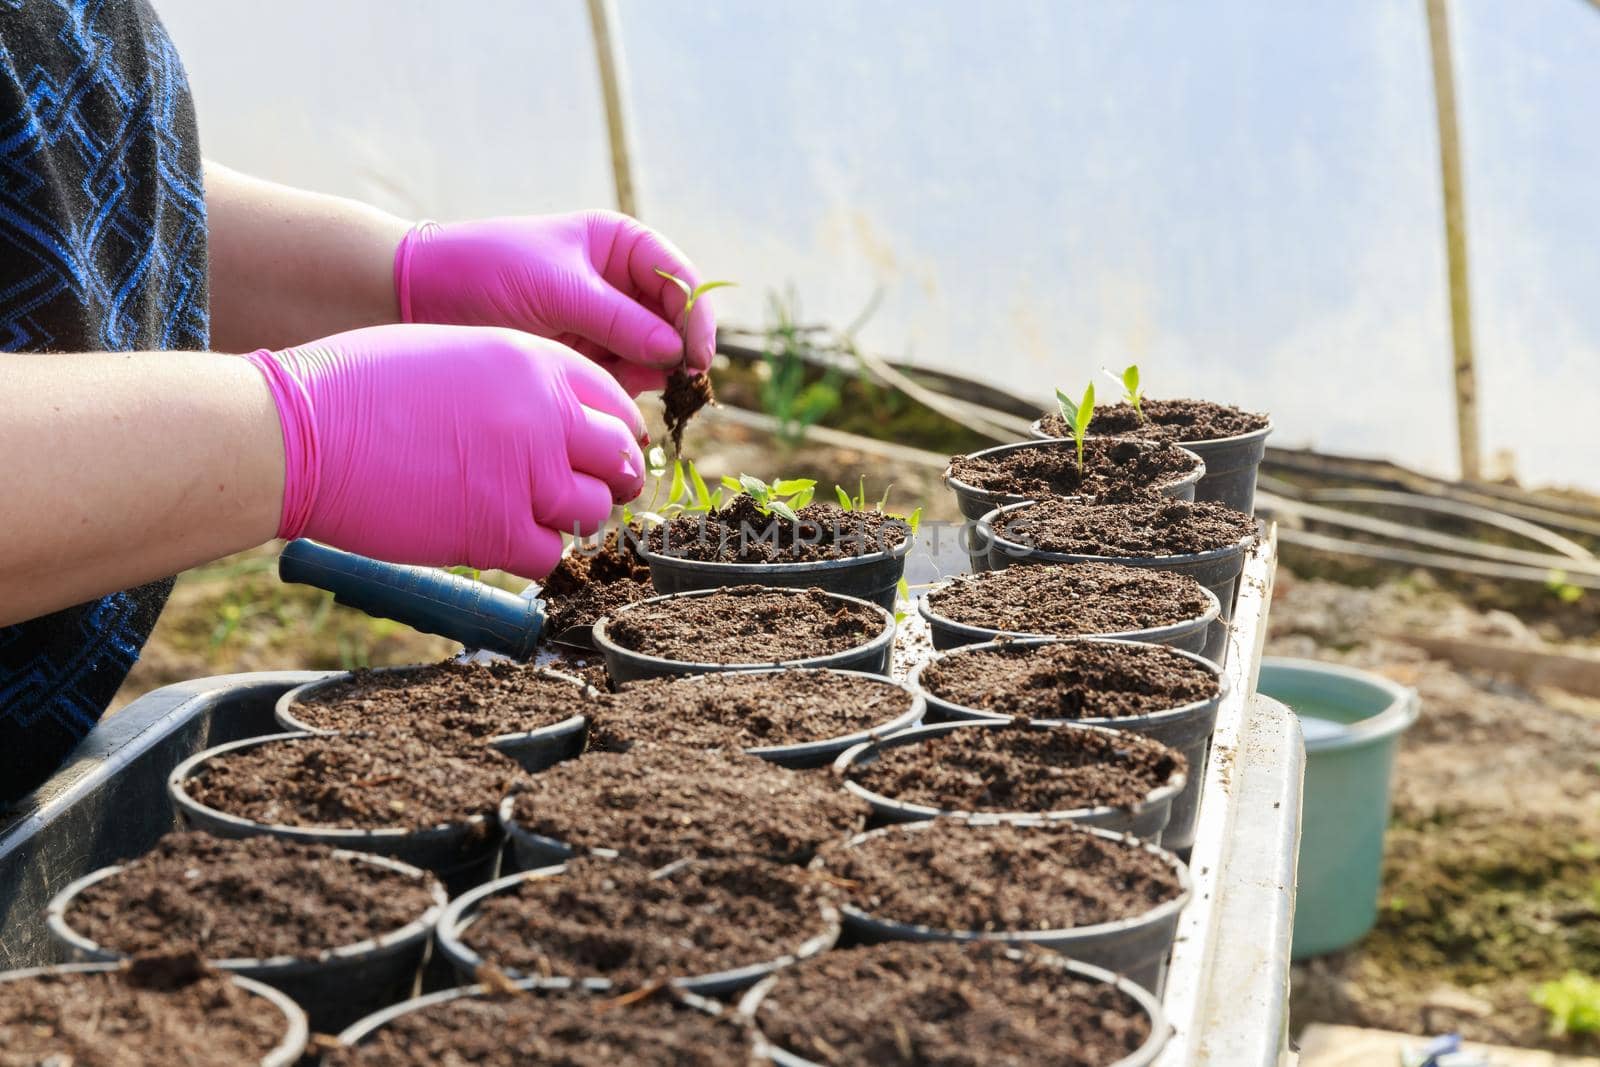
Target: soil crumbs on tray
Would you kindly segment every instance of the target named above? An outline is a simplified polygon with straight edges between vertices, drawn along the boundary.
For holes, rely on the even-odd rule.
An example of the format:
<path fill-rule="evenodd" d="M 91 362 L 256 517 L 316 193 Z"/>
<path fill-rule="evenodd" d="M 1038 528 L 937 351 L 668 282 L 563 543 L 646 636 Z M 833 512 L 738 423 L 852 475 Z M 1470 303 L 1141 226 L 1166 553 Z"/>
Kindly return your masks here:
<path fill-rule="evenodd" d="M 195 955 L 135 960 L 128 969 L 100 974 L 61 974 L 0 983 L 0 1063 L 20 1065 L 158 1064 L 229 1065 L 256 1065 L 286 1037 L 286 1020 L 276 1005 L 235 985 L 229 976 L 207 969 Z"/>
<path fill-rule="evenodd" d="M 924 1067 L 1016 1067 L 1047 1063 L 1055 1067 L 1108 1067 L 1138 1050 L 1150 1036 L 1150 1020 L 1134 999 L 1112 986 L 1063 973 L 1061 960 L 1053 954 L 986 944 L 890 942 L 874 946 L 828 953 L 784 971 L 755 1014 L 759 1027 L 777 1046 L 817 1063 L 829 1065 L 914 1064 Z"/>
<path fill-rule="evenodd" d="M 431 1067 L 438 1064 L 472 1064 L 481 1067 L 525 1067 L 532 1064 L 555 1064 L 561 1067 L 751 1067 L 756 1061 L 748 1029 L 733 1017 L 718 1018 L 692 1008 L 675 1006 L 664 993 L 641 1002 L 622 1003 L 618 998 L 572 994 L 527 994 L 456 998 L 399 1016 L 358 1046 L 324 1054 L 323 1067 Z"/>
<path fill-rule="evenodd" d="M 104 947 L 129 955 L 188 945 L 210 960 L 288 956 L 309 959 L 326 950 L 381 936 L 419 919 L 436 903 L 433 878 L 418 880 L 374 863 L 334 856 L 331 847 L 262 836 L 230 840 L 197 832 L 167 834 L 147 853 L 125 865 L 120 872 L 86 888 L 76 896 L 66 914 L 69 927 Z"/>
<path fill-rule="evenodd" d="M 316 729 L 343 731 L 360 730 L 387 735 L 394 730 L 412 733 L 447 743 L 483 739 L 503 734 L 531 731 L 588 711 L 593 704 L 582 686 L 532 667 L 511 663 L 473 664 L 446 662 L 418 670 L 380 671 L 357 670 L 350 680 L 331 685 L 290 708 L 295 718 Z"/>
<path fill-rule="evenodd" d="M 1020 564 L 954 579 L 948 587 L 934 590 L 927 597 L 929 607 L 942 616 L 965 625 L 1006 632 L 1063 635 L 1119 633 L 1161 627 L 1199 618 L 1210 608 L 1210 600 L 1199 583 L 1189 576 L 1111 563 L 1076 563 L 1072 564 Z"/>
<path fill-rule="evenodd" d="M 206 760 L 182 788 L 200 804 L 263 823 L 306 827 L 401 828 L 422 829 L 444 824 L 462 823 L 479 814 L 489 817 L 484 832 L 492 828 L 496 806 L 522 776 L 516 763 L 489 748 L 446 750 L 412 736 L 346 734 L 264 742 Z"/>
<path fill-rule="evenodd" d="M 1232 546 L 1259 535 L 1255 518 L 1217 503 L 1155 499 L 1093 506 L 1058 500 L 1041 501 L 1022 507 L 996 520 L 996 532 L 1006 539 L 1038 550 L 1070 554 L 1138 558 L 1201 553 Z"/>
<path fill-rule="evenodd" d="M 513 818 L 519 827 L 579 849 L 613 848 L 641 862 L 660 865 L 687 856 L 755 856 L 796 864 L 808 863 L 820 846 L 860 831 L 867 812 L 863 803 L 847 794 L 825 773 L 787 770 L 753 756 L 640 743 L 624 753 L 590 753 L 529 777 L 514 803 Z"/>
<path fill-rule="evenodd" d="M 848 778 L 883 797 L 949 811 L 1042 813 L 1104 806 L 1131 808 L 1143 803 L 1150 793 L 1188 770 L 1182 754 L 1150 738 L 1124 733 L 1110 734 L 1070 727 L 1034 728 L 1022 727 L 969 727 L 914 743 L 881 747 L 876 760 L 854 764 L 847 772 Z"/>
<path fill-rule="evenodd" d="M 1180 480 L 1195 470 L 1196 460 L 1170 444 L 1107 438 L 1085 440 L 1083 471 L 1079 471 L 1074 444 L 1067 442 L 1043 443 L 988 455 L 951 457 L 950 474 L 954 479 L 992 495 L 1028 499 L 1049 496 L 1071 497 L 1120 498 L 1152 492 L 1163 485 Z"/>
<path fill-rule="evenodd" d="M 1166 646 L 1088 641 L 1065 641 L 1057 643 L 956 651 L 926 666 L 920 679 L 926 691 L 952 703 L 988 712 L 1039 719 L 1111 719 L 1148 715 L 1217 697 L 1221 683 L 1212 669 Z"/>
<path fill-rule="evenodd" d="M 1144 419 L 1126 401 L 1096 408 L 1089 430 L 1093 435 L 1130 437 L 1178 442 L 1212 441 L 1253 433 L 1270 426 L 1270 418 L 1264 414 L 1245 411 L 1233 406 L 1203 400 L 1183 399 L 1160 400 L 1147 398 L 1140 401 Z M 1053 436 L 1066 438 L 1072 435 L 1058 410 L 1043 414 L 1040 429 Z"/>
<path fill-rule="evenodd" d="M 635 740 L 713 748 L 739 749 L 798 744 L 835 738 L 872 729 L 908 712 L 914 699 L 905 689 L 886 679 L 830 671 L 790 670 L 755 674 L 723 673 L 636 682 L 622 687 L 590 721 L 590 749 L 614 751 Z"/>
<path fill-rule="evenodd" d="M 1179 896 L 1182 886 L 1172 864 L 1141 846 L 1103 838 L 1070 824 L 1023 826 L 940 819 L 933 822 L 908 824 L 869 836 L 852 846 L 828 849 L 823 860 L 829 872 L 851 883 L 847 901 L 873 918 L 946 930 L 990 932 L 1067 929 L 1132 918 Z"/>
<path fill-rule="evenodd" d="M 653 871 L 644 865 L 618 860 L 582 858 L 568 862 L 562 874 L 525 880 L 513 890 L 486 898 L 461 936 L 467 946 L 511 976 L 603 977 L 620 992 L 639 988 L 650 982 L 705 975 L 772 961 L 794 952 L 826 927 L 820 906 L 837 892 L 814 872 L 757 859 L 694 860 Z"/>
<path fill-rule="evenodd" d="M 694 561 L 760 564 L 828 561 L 879 554 L 899 546 L 910 536 L 908 522 L 873 511 L 847 511 L 832 502 L 811 502 L 797 512 L 798 523 L 774 514 L 763 514 L 750 496 L 741 493 L 720 508 L 707 514 L 681 515 L 653 528 L 648 535 L 649 548 L 658 554 Z"/>
<path fill-rule="evenodd" d="M 607 636 L 621 647 L 645 655 L 677 661 L 725 664 L 763 664 L 821 657 L 854 649 L 881 635 L 885 626 L 881 614 L 869 606 L 835 598 L 820 590 L 777 591 L 756 586 L 736 586 L 702 596 L 686 597 L 640 605 L 622 612 L 607 621 Z"/>
<path fill-rule="evenodd" d="M 648 566 L 634 551 L 634 540 L 641 532 L 634 526 L 620 540 L 617 530 L 608 531 L 598 545 L 585 547 L 573 546 L 541 584 L 540 595 L 546 599 L 548 608 L 544 632 L 553 638 L 574 627 L 586 627 L 623 606 L 656 595 Z"/>

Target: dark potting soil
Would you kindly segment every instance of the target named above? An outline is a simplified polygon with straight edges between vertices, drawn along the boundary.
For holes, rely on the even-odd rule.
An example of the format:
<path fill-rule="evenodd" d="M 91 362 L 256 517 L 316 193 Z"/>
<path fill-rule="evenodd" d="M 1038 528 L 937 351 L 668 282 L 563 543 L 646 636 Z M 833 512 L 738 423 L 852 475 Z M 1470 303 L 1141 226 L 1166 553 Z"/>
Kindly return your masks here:
<path fill-rule="evenodd" d="M 993 495 L 1029 498 L 1056 496 L 1118 499 L 1147 494 L 1166 484 L 1182 479 L 1195 469 L 1196 461 L 1173 445 L 1112 438 L 1093 438 L 1085 440 L 1083 473 L 1078 470 L 1075 446 L 1070 442 L 1048 442 L 985 456 L 956 456 L 951 459 L 949 473 L 954 479 Z"/>
<path fill-rule="evenodd" d="M 799 865 L 808 862 L 820 846 L 861 830 L 867 809 L 826 774 L 787 770 L 753 756 L 642 743 L 623 753 L 592 752 L 529 777 L 515 800 L 513 818 L 520 827 L 578 849 L 613 848 L 645 864 L 664 864 L 686 856 L 756 856 Z"/>
<path fill-rule="evenodd" d="M 1058 930 L 1099 924 L 1139 916 L 1181 894 L 1181 883 L 1172 865 L 1142 847 L 1104 838 L 1065 823 L 1033 827 L 939 819 L 932 823 L 904 824 L 848 847 L 828 850 L 823 860 L 829 872 L 847 881 L 847 901 L 873 918 L 947 930 L 984 932 Z"/>
<path fill-rule="evenodd" d="M 1271 419 L 1265 414 L 1244 411 L 1236 407 L 1208 401 L 1188 399 L 1157 400 L 1146 398 L 1141 401 L 1143 420 L 1130 404 L 1121 402 L 1096 409 L 1088 431 L 1093 435 L 1131 437 L 1178 442 L 1210 441 L 1245 435 L 1266 428 Z M 1053 436 L 1070 438 L 1071 432 L 1058 410 L 1041 416 L 1041 430 Z"/>
<path fill-rule="evenodd" d="M 461 935 L 464 943 L 497 968 L 524 976 L 605 977 L 621 992 L 680 977 L 693 977 L 776 960 L 795 951 L 826 928 L 821 906 L 837 894 L 825 879 L 800 868 L 756 859 L 733 859 L 683 863 L 659 870 L 626 861 L 585 858 L 569 862 L 560 875 L 525 880 L 512 891 L 488 897 Z"/>
<path fill-rule="evenodd" d="M 675 457 L 682 453 L 682 437 L 688 422 L 703 408 L 714 401 L 714 392 L 709 374 L 690 376 L 681 369 L 676 369 L 669 375 L 663 395 L 665 424 L 672 444 L 672 452 Z"/>
<path fill-rule="evenodd" d="M 341 731 L 367 731 L 386 737 L 397 730 L 445 743 L 472 741 L 549 726 L 591 709 L 593 703 L 582 687 L 527 666 L 512 663 L 470 664 L 448 662 L 416 670 L 385 671 L 357 670 L 351 679 L 320 691 L 291 710 L 296 719 L 314 728 Z"/>
<path fill-rule="evenodd" d="M 1022 1067 L 1045 1063 L 1057 1067 L 1107 1067 L 1136 1051 L 1150 1036 L 1150 1020 L 1131 997 L 1110 985 L 1064 974 L 1054 954 L 985 944 L 891 942 L 844 951 L 829 952 L 785 970 L 756 1012 L 757 1025 L 775 1045 L 819 1064 L 918 1067 Z"/>
<path fill-rule="evenodd" d="M 1187 768 L 1182 754 L 1150 738 L 1126 733 L 1113 734 L 1071 728 L 1039 729 L 1018 726 L 995 728 L 964 728 L 919 742 L 883 748 L 874 761 L 853 765 L 847 777 L 880 796 L 948 811 L 1004 813 L 1041 813 L 1107 806 L 1131 809 Z"/>
<path fill-rule="evenodd" d="M 196 832 L 166 834 L 149 852 L 125 865 L 121 872 L 84 889 L 65 914 L 69 927 L 103 946 L 128 955 L 190 946 L 209 960 L 287 956 L 310 959 L 327 950 L 380 936 L 421 918 L 438 901 L 430 888 L 435 880 L 419 881 L 374 864 L 334 856 L 330 847 L 263 836 L 227 840 Z"/>
<path fill-rule="evenodd" d="M 679 661 L 724 664 L 761 664 L 818 657 L 854 649 L 881 635 L 885 626 L 881 615 L 869 606 L 838 599 L 820 590 L 777 591 L 756 586 L 736 586 L 709 594 L 640 605 L 619 613 L 607 622 L 606 635 L 621 647 L 650 656 Z"/>
<path fill-rule="evenodd" d="M 127 969 L 108 973 L 51 975 L 0 983 L 0 1063 L 11 1067 L 55 1065 L 62 1067 L 127 1067 L 184 1064 L 238 1067 L 257 1064 L 285 1038 L 286 1019 L 274 1004 L 235 985 L 229 977 L 206 968 L 195 955 L 134 961 Z"/>
<path fill-rule="evenodd" d="M 445 749 L 413 736 L 346 734 L 267 742 L 208 759 L 183 786 L 190 797 L 212 808 L 263 823 L 305 827 L 398 828 L 424 829 L 442 824 L 459 824 L 479 814 L 488 817 L 485 833 L 492 827 L 497 804 L 522 776 L 515 762 L 489 748 Z"/>
<path fill-rule="evenodd" d="M 1214 671 L 1167 646 L 1083 641 L 957 651 L 925 667 L 921 679 L 925 690 L 946 700 L 983 711 L 1036 719 L 1112 719 L 1156 713 L 1216 697 L 1220 684 Z"/>
<path fill-rule="evenodd" d="M 547 1064 L 563 1067 L 615 1067 L 623 1063 L 640 1067 L 748 1067 L 755 1062 L 749 1030 L 734 1017 L 718 1019 L 698 1010 L 675 1006 L 664 993 L 640 1002 L 579 994 L 526 994 L 458 998 L 405 1014 L 379 1029 L 362 1045 L 324 1054 L 323 1067 L 434 1067 L 441 1064 L 507 1067 Z"/>
<path fill-rule="evenodd" d="M 993 630 L 1060 636 L 1120 633 L 1171 625 L 1201 617 L 1211 605 L 1205 591 L 1191 576 L 1112 563 L 1013 565 L 1004 569 L 957 577 L 950 585 L 927 594 L 929 608 L 952 621 Z"/>
<path fill-rule="evenodd" d="M 1182 501 L 1162 498 L 1133 502 L 1109 503 L 1093 506 L 1061 500 L 1047 500 L 1029 504 L 998 518 L 995 531 L 1007 540 L 1039 550 L 1069 554 L 1137 558 L 1200 553 L 1236 545 L 1259 534 L 1254 518 L 1218 503 Z"/>
<path fill-rule="evenodd" d="M 871 729 L 907 712 L 915 699 L 906 690 L 885 679 L 829 671 L 793 670 L 758 674 L 725 673 L 638 682 L 626 686 L 590 719 L 589 748 L 614 751 L 634 741 L 650 741 L 713 748 L 740 749 L 821 741 Z"/>
<path fill-rule="evenodd" d="M 619 540 L 617 530 L 608 531 L 600 545 L 588 550 L 571 550 L 564 555 L 555 569 L 541 584 L 541 595 L 547 600 L 546 634 L 554 637 L 573 627 L 585 627 L 625 605 L 655 595 L 648 566 L 634 551 L 632 538 L 640 532 L 631 528 L 628 537 Z"/>
<path fill-rule="evenodd" d="M 847 511 L 832 502 L 815 501 L 797 511 L 798 524 L 780 516 L 762 514 L 753 499 L 742 492 L 717 510 L 704 514 L 682 514 L 650 530 L 647 536 L 651 551 L 677 558 L 699 561 L 761 564 L 825 561 L 879 554 L 900 545 L 911 533 L 906 521 L 874 511 Z"/>

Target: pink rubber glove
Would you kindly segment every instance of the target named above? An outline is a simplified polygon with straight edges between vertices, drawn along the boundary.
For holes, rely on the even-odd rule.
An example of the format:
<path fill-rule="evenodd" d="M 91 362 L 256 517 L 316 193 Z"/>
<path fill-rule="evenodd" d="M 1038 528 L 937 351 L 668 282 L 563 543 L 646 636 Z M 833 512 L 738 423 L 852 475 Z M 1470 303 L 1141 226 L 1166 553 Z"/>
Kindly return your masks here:
<path fill-rule="evenodd" d="M 279 537 L 309 537 L 354 552 L 394 562 L 504 569 L 533 579 L 553 569 L 563 546 L 558 531 L 592 533 L 605 522 L 615 501 L 634 499 L 642 487 L 644 463 L 638 442 L 645 429 L 638 409 L 611 377 L 581 356 L 553 342 L 507 329 L 421 325 L 389 325 L 356 330 L 277 352 L 261 350 L 246 357 L 265 375 L 280 414 L 285 448 L 285 480 Z"/>
<path fill-rule="evenodd" d="M 633 394 L 663 389 L 667 372 L 685 361 L 690 373 L 702 373 L 710 368 L 715 342 L 715 317 L 708 300 L 697 300 L 688 327 L 688 359 L 678 328 L 686 298 L 676 286 L 656 273 L 658 267 L 694 286 L 702 280 L 687 259 L 661 236 L 630 217 L 613 212 L 593 211 L 561 215 L 507 217 L 445 225 L 421 222 L 402 239 L 395 256 L 395 284 L 403 321 L 510 327 L 557 340 L 593 359 Z"/>

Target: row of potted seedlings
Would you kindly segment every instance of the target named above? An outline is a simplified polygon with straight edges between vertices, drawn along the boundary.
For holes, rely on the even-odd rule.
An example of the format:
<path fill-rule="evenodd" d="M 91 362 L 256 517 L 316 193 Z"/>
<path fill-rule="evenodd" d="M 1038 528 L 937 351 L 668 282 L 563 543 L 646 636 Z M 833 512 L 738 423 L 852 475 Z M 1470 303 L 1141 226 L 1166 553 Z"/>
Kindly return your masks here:
<path fill-rule="evenodd" d="M 327 1063 L 417 1063 L 457 1054 L 477 1062 L 686 1062 L 1149 1063 L 1166 1037 L 1156 995 L 1189 877 L 1172 852 L 1192 836 L 1198 771 L 1225 682 L 1215 666 L 1192 652 L 1231 604 L 1231 591 L 1151 563 L 1171 541 L 1227 534 L 1242 557 L 1247 525 L 1225 509 L 1133 494 L 1093 505 L 1030 491 L 1041 529 L 1071 513 L 1160 508 L 1061 545 L 1076 563 L 1040 562 L 1032 539 L 991 569 L 943 583 L 920 606 L 939 649 L 904 686 L 885 679 L 897 620 L 888 611 L 912 531 L 877 514 L 810 502 L 798 509 L 754 565 L 705 548 L 700 591 L 652 598 L 671 521 L 640 542 L 624 536 L 566 574 L 571 588 L 552 600 L 602 653 L 613 693 L 559 672 L 498 664 L 363 672 L 286 693 L 277 715 L 289 733 L 222 746 L 186 761 L 171 776 L 173 802 L 193 832 L 170 836 L 144 857 L 68 885 L 51 905 L 50 928 L 74 956 L 100 962 L 85 976 L 14 976 L 0 999 L 0 1034 L 41 982 L 96 981 L 142 997 L 150 961 L 189 960 L 185 986 L 212 998 L 208 1022 L 254 1029 L 277 1042 L 217 1062 L 289 1062 L 304 1043 L 305 1025 L 343 1038 L 320 1045 Z M 807 575 L 749 589 L 742 566 L 781 566 L 795 556 Z M 859 529 L 866 514 L 879 549 L 804 528 Z M 862 587 L 850 561 L 877 556 L 893 565 Z M 986 511 L 992 556 L 1013 527 Z M 823 590 L 842 574 L 869 600 Z M 394 1003 L 420 988 L 482 983 Z"/>

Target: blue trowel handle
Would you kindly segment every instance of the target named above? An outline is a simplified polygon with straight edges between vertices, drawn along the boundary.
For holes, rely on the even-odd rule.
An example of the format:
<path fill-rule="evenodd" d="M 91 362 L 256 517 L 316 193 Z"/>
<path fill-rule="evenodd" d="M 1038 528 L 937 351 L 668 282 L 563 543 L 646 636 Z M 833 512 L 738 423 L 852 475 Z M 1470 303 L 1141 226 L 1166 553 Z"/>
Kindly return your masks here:
<path fill-rule="evenodd" d="M 497 652 L 521 660 L 531 659 L 544 622 L 544 601 L 525 598 L 478 581 L 437 569 L 389 564 L 303 539 L 290 542 L 280 553 L 279 574 L 283 581 L 310 585 L 333 592 L 336 601 L 374 616 L 395 620 L 420 631 L 456 640 L 467 647 Z"/>

